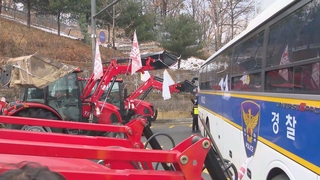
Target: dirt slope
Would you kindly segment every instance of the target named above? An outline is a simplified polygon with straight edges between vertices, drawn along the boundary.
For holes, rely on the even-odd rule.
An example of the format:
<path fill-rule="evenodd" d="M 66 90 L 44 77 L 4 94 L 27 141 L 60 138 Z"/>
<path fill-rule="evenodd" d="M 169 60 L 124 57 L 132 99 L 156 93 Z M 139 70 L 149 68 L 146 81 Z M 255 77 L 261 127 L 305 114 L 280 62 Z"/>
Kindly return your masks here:
<path fill-rule="evenodd" d="M 92 57 L 91 45 L 87 45 L 80 41 L 67 38 L 56 35 L 40 30 L 33 28 L 29 28 L 26 26 L 16 22 L 1 18 L 0 19 L 0 58 L 16 57 L 19 56 L 32 54 L 36 52 L 39 52 L 51 58 L 55 59 L 71 64 L 90 68 L 92 63 Z M 109 61 L 111 57 L 116 57 L 123 56 L 120 52 L 114 51 L 110 49 L 100 48 L 101 55 L 102 57 L 102 61 Z"/>

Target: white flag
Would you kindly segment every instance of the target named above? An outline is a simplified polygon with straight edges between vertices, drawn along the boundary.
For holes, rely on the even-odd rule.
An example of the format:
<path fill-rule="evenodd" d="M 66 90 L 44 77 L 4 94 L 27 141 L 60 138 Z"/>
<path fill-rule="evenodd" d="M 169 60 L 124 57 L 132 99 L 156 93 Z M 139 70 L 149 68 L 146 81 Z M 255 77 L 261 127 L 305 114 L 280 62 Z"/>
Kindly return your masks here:
<path fill-rule="evenodd" d="M 287 45 L 283 53 L 280 61 L 280 65 L 282 65 L 290 63 L 289 59 L 288 50 L 288 45 Z M 287 68 L 279 70 L 279 75 L 281 75 L 284 79 L 288 81 L 289 77 L 289 73 Z"/>
<path fill-rule="evenodd" d="M 144 74 L 141 73 L 141 81 L 145 81 L 144 82 L 146 81 L 151 77 L 148 71 L 144 71 Z"/>
<path fill-rule="evenodd" d="M 95 57 L 94 68 L 94 72 L 93 70 L 94 75 L 93 79 L 96 80 L 100 78 L 102 75 L 103 77 L 103 68 L 101 59 L 101 55 L 99 49 L 99 44 L 97 40 L 96 43 Z"/>
<path fill-rule="evenodd" d="M 167 71 L 168 70 L 164 70 L 163 77 L 162 92 L 162 96 L 164 99 L 165 100 L 170 99 L 171 97 L 170 89 L 169 87 L 175 83 L 170 75 Z"/>
<path fill-rule="evenodd" d="M 221 91 L 224 91 L 224 81 L 222 77 L 219 83 L 219 85 L 221 89 Z"/>
<path fill-rule="evenodd" d="M 228 82 L 228 75 L 227 73 L 224 85 L 225 87 L 225 91 L 229 91 Z"/>
<path fill-rule="evenodd" d="M 136 34 L 136 31 L 134 31 L 134 34 L 132 47 L 130 55 L 131 63 L 131 75 L 132 75 L 142 67 L 141 57 L 140 54 L 138 42 Z"/>
<path fill-rule="evenodd" d="M 250 83 L 250 76 L 248 75 L 244 75 L 239 79 L 241 80 L 243 85 L 249 85 Z"/>

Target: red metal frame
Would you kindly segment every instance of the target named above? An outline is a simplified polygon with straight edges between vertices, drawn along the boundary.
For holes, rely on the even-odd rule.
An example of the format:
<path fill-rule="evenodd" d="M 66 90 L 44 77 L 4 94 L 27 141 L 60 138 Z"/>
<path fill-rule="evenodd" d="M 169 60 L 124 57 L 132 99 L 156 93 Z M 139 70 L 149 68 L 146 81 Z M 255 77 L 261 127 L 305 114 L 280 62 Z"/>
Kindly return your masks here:
<path fill-rule="evenodd" d="M 5 116 L 0 116 L 0 123 L 11 124 L 31 125 L 36 126 L 52 127 L 56 128 L 77 129 L 96 131 L 111 132 L 125 133 L 127 139 L 116 139 L 129 142 L 118 142 L 122 146 L 130 143 L 132 145 L 123 147 L 143 147 L 141 142 L 141 138 L 144 126 L 146 124 L 146 120 L 139 117 L 123 126 L 107 125 L 103 124 L 85 123 L 65 121 L 50 120 L 46 119 L 32 118 L 23 117 Z M 58 141 L 62 143 L 70 143 L 72 144 L 76 142 L 72 138 L 85 138 L 86 136 L 73 135 L 67 136 L 61 134 L 55 133 L 51 134 L 45 133 L 40 133 L 41 136 Z M 0 137 L 7 137 L 6 133 L 13 134 L 9 137 L 20 139 L 21 140 L 26 140 L 23 138 L 29 138 L 28 131 L 15 130 L 11 130 L 1 129 Z M 83 140 L 79 141 L 81 144 L 85 144 L 90 141 L 94 141 L 95 138 L 98 142 L 102 142 L 105 137 L 96 136 L 98 137 L 91 137 L 87 140 Z M 103 145 L 116 145 L 114 141 L 111 139 L 109 143 Z M 36 138 L 33 140 L 38 140 L 39 136 L 30 135 L 30 137 Z M 92 145 L 91 143 L 87 145 Z"/>
<path fill-rule="evenodd" d="M 125 139 L 102 137 L 98 137 L 36 132 L 14 130 L 0 129 L 0 150 L 2 163 L 17 163 L 23 161 L 33 161 L 48 166 L 51 170 L 59 172 L 64 175 L 67 179 L 93 179 L 97 180 L 104 179 L 161 179 L 165 180 L 174 179 L 201 180 L 202 167 L 211 143 L 208 138 L 203 138 L 196 142 L 193 142 L 194 135 L 186 139 L 171 150 L 156 150 L 136 149 L 142 148 L 140 140 L 141 138 L 141 127 L 144 127 L 145 119 L 136 119 L 130 122 L 125 126 L 102 125 L 82 123 L 56 121 L 6 116 L 0 116 L 0 123 L 9 123 L 35 125 L 47 126 L 51 127 L 78 128 L 94 130 L 101 130 L 119 132 L 124 132 L 131 139 Z M 176 171 L 157 171 L 152 168 L 151 162 L 157 162 L 172 163 Z M 88 159 L 98 159 L 105 160 L 106 166 L 100 165 Z M 143 169 L 135 169 L 131 162 L 141 163 Z M 13 168 L 9 166 L 4 166 L 1 171 Z M 140 128 L 140 131 L 133 131 Z"/>
<path fill-rule="evenodd" d="M 152 104 L 143 100 L 137 98 L 148 89 L 151 87 L 156 88 L 154 89 L 161 90 L 162 92 L 162 87 L 163 83 L 157 80 L 156 80 L 154 76 L 151 76 L 147 81 L 142 84 L 132 93 L 126 98 L 124 102 L 124 106 L 126 110 L 129 109 L 133 110 L 135 114 L 139 114 L 145 116 L 145 117 L 152 116 L 153 116 L 155 112 L 151 109 Z M 177 92 L 175 93 L 181 92 L 176 88 L 182 86 L 178 83 L 172 84 L 174 85 L 169 86 L 169 89 L 171 94 L 175 92 Z M 151 114 L 146 114 L 145 110 L 143 109 L 148 108 L 150 113 Z M 138 108 L 139 105 L 143 107 L 145 108 Z"/>

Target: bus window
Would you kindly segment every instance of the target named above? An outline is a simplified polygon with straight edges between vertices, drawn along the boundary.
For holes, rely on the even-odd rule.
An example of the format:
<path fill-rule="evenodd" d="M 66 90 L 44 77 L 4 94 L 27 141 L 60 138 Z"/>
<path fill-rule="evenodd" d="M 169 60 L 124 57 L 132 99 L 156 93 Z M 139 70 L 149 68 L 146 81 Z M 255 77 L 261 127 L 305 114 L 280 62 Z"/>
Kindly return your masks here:
<path fill-rule="evenodd" d="M 234 77 L 232 79 L 232 90 L 241 91 L 260 91 L 261 89 L 261 73 L 256 73 L 254 74 L 246 75 Z"/>
<path fill-rule="evenodd" d="M 245 73 L 246 72 L 261 69 L 262 63 L 262 47 L 263 43 L 264 31 L 257 34 L 257 35 L 242 43 L 238 46 L 235 48 L 235 52 L 232 59 L 233 63 L 232 73 L 235 74 Z"/>
<path fill-rule="evenodd" d="M 282 65 L 284 64 L 282 60 L 283 55 L 287 48 L 288 63 L 314 58 L 319 57 L 320 47 L 320 39 L 319 28 L 320 12 L 319 10 L 315 10 L 318 5 L 315 6 L 316 0 L 308 5 L 301 8 L 294 13 L 288 16 L 270 27 L 268 42 L 267 55 L 267 67 L 272 67 Z"/>
<path fill-rule="evenodd" d="M 202 68 L 201 67 L 199 71 L 200 73 L 199 78 L 199 82 L 202 84 L 206 82 L 207 70 L 206 72 L 207 67 L 206 66 Z M 200 88 L 204 89 L 205 87 L 203 84 Z"/>
<path fill-rule="evenodd" d="M 319 78 L 320 63 L 314 63 L 312 64 L 304 65 L 281 69 L 277 70 L 269 71 L 266 74 L 266 90 L 268 91 L 285 92 L 289 91 L 293 91 L 297 93 L 301 92 L 310 93 L 319 93 L 320 90 L 319 85 L 320 85 L 319 81 L 320 77 Z"/>

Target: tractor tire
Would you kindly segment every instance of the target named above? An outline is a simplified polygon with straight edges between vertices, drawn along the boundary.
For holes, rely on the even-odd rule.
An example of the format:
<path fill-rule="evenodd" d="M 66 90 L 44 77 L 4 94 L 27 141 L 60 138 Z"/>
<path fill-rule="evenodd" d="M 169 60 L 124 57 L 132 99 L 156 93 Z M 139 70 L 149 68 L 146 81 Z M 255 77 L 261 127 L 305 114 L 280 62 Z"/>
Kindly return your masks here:
<path fill-rule="evenodd" d="M 100 135 L 105 137 L 120 138 L 124 138 L 127 136 L 123 133 L 113 132 L 104 132 Z M 122 126 L 124 125 L 118 122 L 117 123 L 113 123 L 110 125 Z"/>
<path fill-rule="evenodd" d="M 29 109 L 22 111 L 14 116 L 24 117 L 37 118 L 47 119 L 54 120 L 58 120 L 60 119 L 51 112 L 43 109 L 38 109 L 32 108 L 30 109 Z M 62 133 L 62 129 L 60 128 L 55 128 L 36 126 L 32 126 L 13 124 L 9 124 L 8 123 L 7 128 L 12 129 L 17 129 L 29 131 L 44 132 L 49 132 Z"/>
<path fill-rule="evenodd" d="M 105 137 L 120 138 L 125 138 L 125 134 L 124 133 L 110 132 L 93 131 L 92 131 L 87 131 L 85 134 L 89 136 L 101 136 Z M 110 125 L 114 125 L 121 126 L 123 125 L 117 121 L 115 122 L 113 121 L 112 120 Z M 95 119 L 97 120 L 93 120 L 97 122 L 99 120 Z M 94 118 L 96 118 L 95 116 Z"/>
<path fill-rule="evenodd" d="M 288 176 L 284 173 L 283 173 L 281 174 L 280 174 L 272 178 L 271 180 L 290 180 Z"/>

